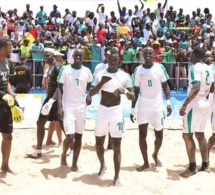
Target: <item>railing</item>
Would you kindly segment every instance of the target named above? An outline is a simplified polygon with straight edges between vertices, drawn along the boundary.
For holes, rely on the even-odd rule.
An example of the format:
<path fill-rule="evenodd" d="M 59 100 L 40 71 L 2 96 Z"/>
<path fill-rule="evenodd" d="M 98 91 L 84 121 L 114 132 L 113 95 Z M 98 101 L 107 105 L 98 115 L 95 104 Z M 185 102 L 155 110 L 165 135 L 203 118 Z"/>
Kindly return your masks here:
<path fill-rule="evenodd" d="M 170 84 L 173 84 L 172 88 L 175 88 L 176 88 L 177 92 L 180 88 L 181 80 L 183 79 L 185 84 L 187 85 L 188 78 L 187 78 L 189 67 L 189 62 L 158 62 L 162 64 L 163 64 L 170 78 Z M 31 69 L 32 77 L 32 90 L 35 90 L 37 86 L 36 85 L 37 77 L 43 77 L 43 72 L 39 74 L 38 75 L 38 70 L 36 70 L 36 61 L 31 59 L 29 60 L 28 60 L 26 65 Z M 92 72 L 92 68 L 90 63 L 96 63 L 98 64 L 102 62 L 101 60 L 85 60 L 84 62 L 83 60 L 83 65 L 87 66 L 86 64 L 90 65 L 87 67 L 90 68 Z M 139 64 L 140 65 L 145 63 L 140 61 L 136 62 L 132 62 L 128 61 L 128 63 L 125 62 L 127 61 L 121 61 L 121 65 L 123 64 L 135 64 L 135 65 Z M 43 61 L 43 71 L 45 65 Z M 183 77 L 181 77 L 181 73 L 183 73 Z M 185 72 L 180 72 L 182 71 L 183 68 L 184 71 Z M 177 86 L 175 87 L 175 85 L 179 85 Z M 184 67 L 182 68 L 180 67 Z M 187 87 L 186 85 L 185 87 Z M 134 73 L 134 70 L 133 71 Z M 42 81 L 42 78 L 41 79 Z"/>

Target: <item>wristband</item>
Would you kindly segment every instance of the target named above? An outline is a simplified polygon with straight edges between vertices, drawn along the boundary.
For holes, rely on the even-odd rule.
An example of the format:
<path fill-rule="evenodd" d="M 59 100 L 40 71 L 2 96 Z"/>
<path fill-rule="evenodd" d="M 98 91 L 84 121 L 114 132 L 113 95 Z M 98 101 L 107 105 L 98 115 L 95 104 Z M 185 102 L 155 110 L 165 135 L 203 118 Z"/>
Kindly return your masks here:
<path fill-rule="evenodd" d="M 50 98 L 49 101 L 52 105 L 55 101 L 54 99 Z"/>
<path fill-rule="evenodd" d="M 170 105 L 170 100 L 166 100 L 166 104 L 169 105 Z"/>
<path fill-rule="evenodd" d="M 124 90 L 124 94 L 127 94 L 129 92 L 125 87 Z"/>

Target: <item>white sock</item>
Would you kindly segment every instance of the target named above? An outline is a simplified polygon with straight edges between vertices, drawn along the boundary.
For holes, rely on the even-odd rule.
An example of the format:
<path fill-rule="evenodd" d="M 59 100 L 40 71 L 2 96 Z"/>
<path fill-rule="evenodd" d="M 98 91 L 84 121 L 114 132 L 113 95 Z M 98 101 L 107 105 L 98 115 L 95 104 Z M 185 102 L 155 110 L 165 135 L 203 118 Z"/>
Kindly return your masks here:
<path fill-rule="evenodd" d="M 35 150 L 36 153 L 42 153 L 42 150 L 40 149 Z"/>

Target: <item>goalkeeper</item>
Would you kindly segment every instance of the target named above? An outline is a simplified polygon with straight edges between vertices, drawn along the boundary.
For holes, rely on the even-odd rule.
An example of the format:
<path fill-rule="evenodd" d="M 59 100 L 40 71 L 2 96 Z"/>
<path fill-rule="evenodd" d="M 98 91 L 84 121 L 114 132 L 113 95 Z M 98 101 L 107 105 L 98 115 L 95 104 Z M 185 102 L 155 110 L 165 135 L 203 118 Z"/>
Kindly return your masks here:
<path fill-rule="evenodd" d="M 10 54 L 12 51 L 12 46 L 10 41 L 2 38 L 0 38 L 0 131 L 2 134 L 2 143 L 1 147 L 2 155 L 2 161 L 1 170 L 4 172 L 9 172 L 13 174 L 15 173 L 10 169 L 9 164 L 9 159 L 11 151 L 12 140 L 13 124 L 13 118 L 17 120 L 18 121 L 20 121 L 22 117 L 22 113 L 19 109 L 18 107 L 14 106 L 14 100 L 15 94 L 13 94 L 9 80 L 10 68 L 11 68 L 7 59 L 6 58 L 11 55 Z M 12 114 L 13 111 L 13 116 Z"/>
<path fill-rule="evenodd" d="M 47 74 L 48 80 L 48 90 L 47 97 L 44 101 L 39 117 L 37 121 L 37 147 L 34 153 L 28 154 L 27 154 L 26 158 L 32 158 L 36 159 L 42 157 L 42 145 L 45 134 L 45 125 L 47 121 L 57 121 L 62 126 L 57 115 L 58 109 L 58 105 L 56 100 L 58 95 L 58 88 L 57 79 L 61 66 L 59 63 L 55 63 L 53 51 L 51 49 L 47 49 L 44 53 L 44 59 L 45 63 L 49 64 L 49 69 Z"/>

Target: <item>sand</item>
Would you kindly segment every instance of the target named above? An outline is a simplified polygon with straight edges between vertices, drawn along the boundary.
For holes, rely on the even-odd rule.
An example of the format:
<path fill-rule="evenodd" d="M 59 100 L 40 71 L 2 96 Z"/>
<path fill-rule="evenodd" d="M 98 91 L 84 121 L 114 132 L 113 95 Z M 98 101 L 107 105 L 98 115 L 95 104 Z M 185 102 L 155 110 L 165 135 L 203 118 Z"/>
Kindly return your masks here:
<path fill-rule="evenodd" d="M 148 154 L 151 167 L 145 171 L 137 173 L 136 168 L 143 163 L 138 144 L 138 134 L 137 125 L 127 121 L 125 126 L 129 129 L 125 132 L 122 143 L 122 159 L 120 177 L 123 187 L 113 187 L 114 170 L 113 161 L 113 150 L 107 150 L 105 154 L 106 163 L 108 168 L 103 178 L 99 179 L 97 175 L 99 168 L 99 162 L 97 158 L 94 145 L 95 141 L 93 129 L 94 127 L 94 120 L 87 120 L 86 129 L 83 136 L 82 148 L 78 164 L 79 168 L 79 172 L 72 172 L 70 169 L 72 157 L 67 158 L 69 166 L 60 166 L 60 155 L 63 148 L 56 146 L 48 147 L 44 145 L 43 156 L 41 159 L 26 159 L 25 155 L 34 151 L 36 141 L 35 120 L 27 120 L 20 124 L 15 124 L 15 129 L 13 135 L 13 140 L 12 151 L 10 161 L 10 165 L 13 170 L 17 172 L 17 175 L 7 174 L 0 172 L 0 195 L 13 194 L 27 195 L 30 194 L 49 194 L 54 195 L 62 194 L 87 195 L 96 194 L 100 195 L 113 194 L 178 194 L 208 194 L 206 195 L 215 194 L 215 149 L 211 154 L 211 173 L 200 172 L 193 176 L 187 179 L 181 178 L 178 174 L 186 168 L 188 161 L 182 136 L 181 130 L 165 130 L 164 135 L 164 141 L 160 153 L 160 158 L 164 166 L 157 169 L 151 156 L 153 151 L 154 133 L 150 127 L 148 134 Z M 167 126 L 175 127 L 176 128 L 181 126 L 181 120 L 174 122 L 167 122 Z M 199 150 L 197 146 L 196 156 L 198 165 L 202 164 Z M 211 135 L 210 125 L 208 123 L 207 138 Z M 56 135 L 53 141 L 57 141 Z"/>

